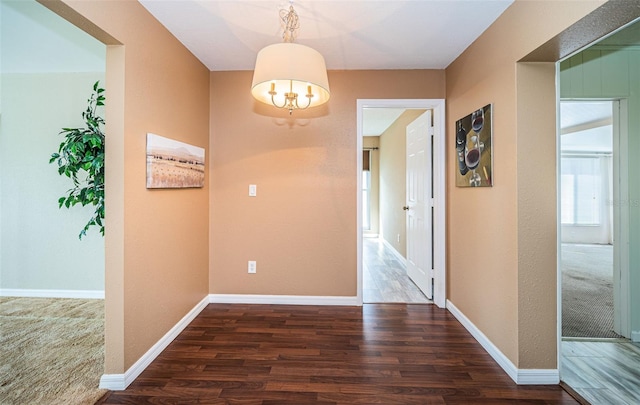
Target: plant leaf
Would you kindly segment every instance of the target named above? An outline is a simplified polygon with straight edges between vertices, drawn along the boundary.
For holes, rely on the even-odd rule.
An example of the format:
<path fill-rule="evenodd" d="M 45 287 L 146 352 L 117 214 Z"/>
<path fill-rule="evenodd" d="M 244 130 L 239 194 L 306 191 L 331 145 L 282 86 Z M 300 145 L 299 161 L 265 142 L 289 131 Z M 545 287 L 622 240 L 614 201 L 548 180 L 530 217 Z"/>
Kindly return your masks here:
<path fill-rule="evenodd" d="M 79 234 L 80 240 L 92 226 L 98 226 L 100 234 L 104 235 L 104 227 L 103 223 L 104 215 L 104 143 L 105 135 L 101 127 L 105 125 L 105 120 L 96 114 L 96 107 L 104 105 L 105 98 L 104 94 L 105 90 L 99 87 L 99 80 L 93 84 L 93 92 L 87 102 L 87 107 L 81 114 L 86 126 L 85 128 L 64 128 L 58 133 L 65 138 L 59 145 L 57 153 L 52 153 L 49 158 L 49 163 L 58 162 L 58 174 L 70 178 L 73 184 L 73 188 L 69 189 L 66 194 L 58 199 L 59 209 L 63 206 L 69 208 L 79 204 L 83 206 L 91 205 L 95 207 L 93 214 Z"/>

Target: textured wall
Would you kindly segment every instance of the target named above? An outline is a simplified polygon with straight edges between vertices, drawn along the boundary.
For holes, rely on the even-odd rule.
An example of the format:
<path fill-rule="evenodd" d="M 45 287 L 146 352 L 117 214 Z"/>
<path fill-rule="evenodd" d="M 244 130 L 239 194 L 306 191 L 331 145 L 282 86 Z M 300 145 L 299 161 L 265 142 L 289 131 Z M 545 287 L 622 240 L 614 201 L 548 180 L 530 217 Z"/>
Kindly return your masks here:
<path fill-rule="evenodd" d="M 357 254 L 356 235 L 357 157 L 360 152 L 356 150 L 356 100 L 378 98 L 444 98 L 444 71 L 415 70 L 411 71 L 331 71 L 329 77 L 332 95 L 327 105 L 306 111 L 295 111 L 292 116 L 268 106 L 256 104 L 249 94 L 252 72 L 211 72 L 211 146 L 212 150 L 211 259 L 210 292 L 224 294 L 257 294 L 331 296 L 356 296 Z M 257 260 L 257 273 L 252 275 L 247 273 L 247 260 Z M 257 184 L 259 194 L 254 198 L 248 197 L 248 184 Z"/>
<path fill-rule="evenodd" d="M 449 135 L 455 133 L 455 121 L 482 106 L 493 102 L 493 171 L 494 187 L 478 189 L 455 187 L 453 174 L 457 163 L 454 159 L 449 159 L 448 196 L 448 298 L 519 368 L 556 368 L 557 327 L 556 298 L 556 241 L 555 208 L 549 208 L 549 203 L 555 196 L 555 154 L 548 149 L 550 141 L 555 143 L 555 130 L 549 131 L 549 125 L 555 125 L 555 99 L 552 94 L 546 100 L 528 92 L 532 90 L 544 92 L 555 85 L 549 82 L 545 66 L 524 71 L 529 76 L 518 78 L 517 62 L 602 4 L 602 1 L 522 1 L 518 0 L 461 55 L 447 69 L 447 127 Z M 543 139 L 541 154 L 536 152 L 522 130 L 519 119 L 528 113 L 535 119 L 525 133 Z M 532 110 L 529 96 L 545 104 Z M 533 172 L 529 159 L 533 155 L 540 170 Z M 447 156 L 454 156 L 454 143 L 449 142 Z M 525 198 L 540 195 L 540 204 Z"/>

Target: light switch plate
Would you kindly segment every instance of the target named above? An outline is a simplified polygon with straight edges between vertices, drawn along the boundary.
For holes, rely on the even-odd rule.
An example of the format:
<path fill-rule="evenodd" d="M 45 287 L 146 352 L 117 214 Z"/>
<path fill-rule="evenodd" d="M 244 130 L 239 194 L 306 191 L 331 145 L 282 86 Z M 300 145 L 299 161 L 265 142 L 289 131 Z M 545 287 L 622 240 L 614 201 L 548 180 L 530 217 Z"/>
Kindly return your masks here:
<path fill-rule="evenodd" d="M 253 184 L 252 184 L 250 185 L 249 186 L 249 196 L 254 197 L 257 195 L 257 186 Z"/>

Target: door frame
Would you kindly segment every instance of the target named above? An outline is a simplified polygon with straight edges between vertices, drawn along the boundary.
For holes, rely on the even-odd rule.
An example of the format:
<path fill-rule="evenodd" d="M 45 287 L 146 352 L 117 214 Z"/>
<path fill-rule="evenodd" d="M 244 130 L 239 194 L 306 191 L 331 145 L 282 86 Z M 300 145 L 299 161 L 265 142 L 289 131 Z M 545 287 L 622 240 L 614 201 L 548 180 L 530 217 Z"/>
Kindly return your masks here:
<path fill-rule="evenodd" d="M 631 324 L 631 309 L 629 250 L 629 212 L 630 204 L 625 202 L 630 202 L 629 195 L 629 184 L 628 141 L 629 137 L 628 124 L 628 98 L 613 99 L 613 179 L 614 183 L 613 190 L 613 205 L 614 273 L 614 332 L 633 340 Z"/>
<path fill-rule="evenodd" d="M 363 166 L 362 158 L 363 136 L 363 108 L 395 108 L 418 109 L 433 109 L 434 132 L 433 145 L 433 179 L 434 201 L 433 236 L 434 291 L 433 300 L 438 307 L 444 308 L 446 304 L 446 208 L 445 147 L 445 99 L 357 99 L 357 145 L 356 149 L 357 161 L 356 173 L 357 227 L 357 299 L 358 305 L 363 305 L 363 241 L 362 218 L 362 178 L 361 174 Z"/>
<path fill-rule="evenodd" d="M 565 101 L 590 102 L 607 101 L 612 103 L 613 149 L 612 158 L 613 196 L 610 202 L 613 206 L 613 289 L 614 311 L 614 332 L 631 339 L 630 295 L 629 286 L 630 275 L 629 260 L 629 190 L 628 155 L 624 152 L 628 150 L 628 100 L 624 98 L 612 98 L 574 97 L 572 98 L 558 98 L 557 103 L 557 206 L 557 244 L 558 328 L 559 344 L 558 348 L 559 364 L 561 356 L 562 326 L 562 227 L 559 213 L 561 209 L 561 156 L 560 139 L 561 135 L 560 122 L 560 104 Z"/>

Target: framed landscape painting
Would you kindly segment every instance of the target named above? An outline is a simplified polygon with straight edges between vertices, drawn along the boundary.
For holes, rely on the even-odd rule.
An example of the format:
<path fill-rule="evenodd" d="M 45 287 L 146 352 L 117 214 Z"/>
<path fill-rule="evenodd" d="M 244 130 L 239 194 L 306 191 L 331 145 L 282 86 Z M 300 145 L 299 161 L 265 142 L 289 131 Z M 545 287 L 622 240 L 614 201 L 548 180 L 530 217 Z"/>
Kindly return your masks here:
<path fill-rule="evenodd" d="M 468 115 L 456 121 L 456 160 L 457 164 L 456 173 L 456 186 L 461 187 L 490 187 L 493 185 L 492 150 L 492 103 L 485 106 L 474 111 Z"/>
<path fill-rule="evenodd" d="M 147 163 L 146 188 L 195 188 L 204 186 L 205 166 L 205 149 L 167 138 L 151 133 L 147 133 L 146 161 Z"/>

